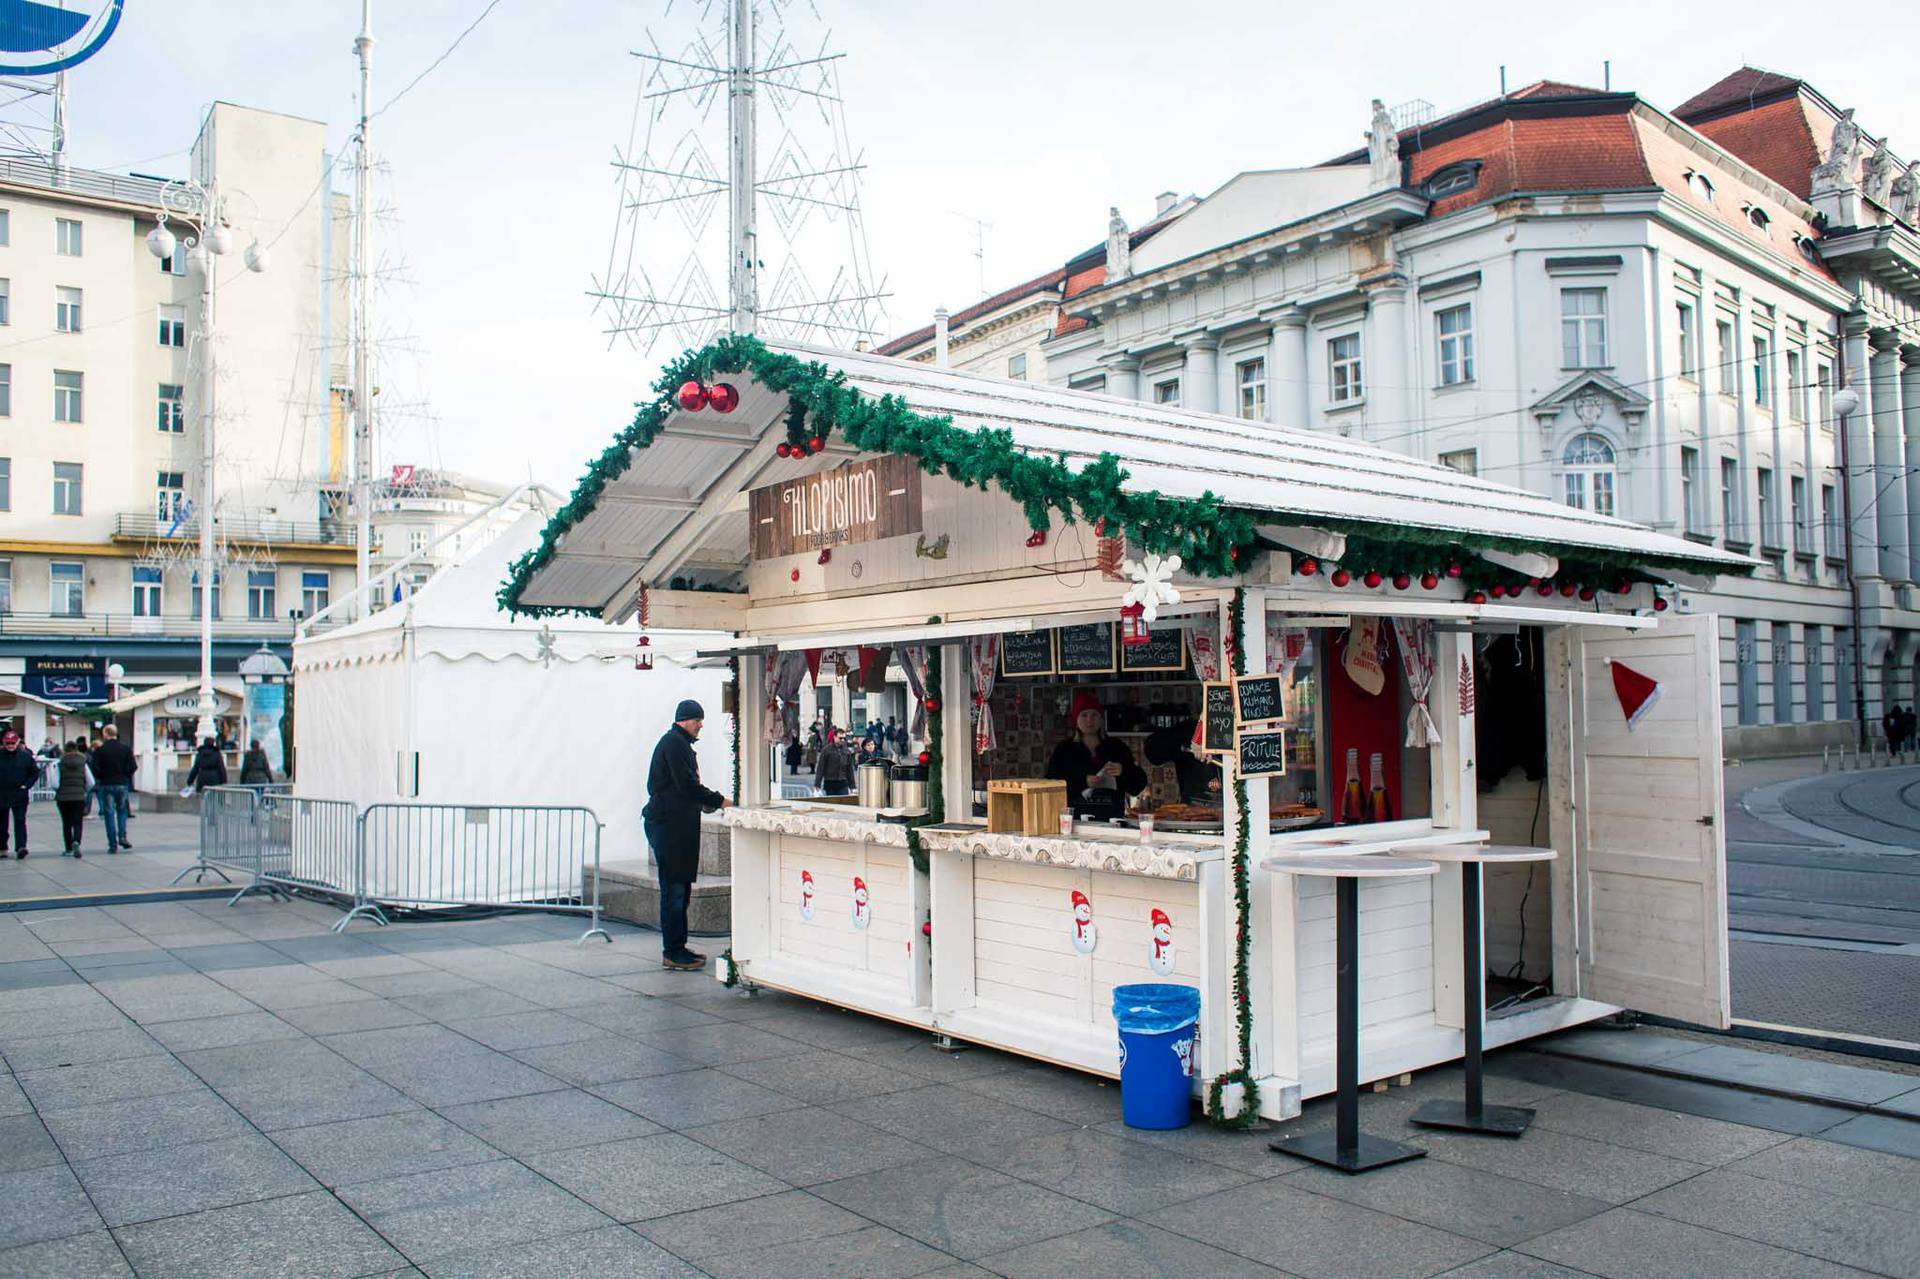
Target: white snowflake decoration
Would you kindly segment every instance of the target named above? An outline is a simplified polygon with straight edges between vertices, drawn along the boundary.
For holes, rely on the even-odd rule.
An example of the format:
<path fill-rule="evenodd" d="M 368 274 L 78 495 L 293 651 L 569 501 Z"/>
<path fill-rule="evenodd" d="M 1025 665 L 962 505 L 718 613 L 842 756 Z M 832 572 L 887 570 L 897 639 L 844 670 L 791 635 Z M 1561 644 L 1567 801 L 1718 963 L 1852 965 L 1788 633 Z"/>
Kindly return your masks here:
<path fill-rule="evenodd" d="M 1178 554 L 1164 557 L 1150 552 L 1140 561 L 1125 559 L 1122 563 L 1122 570 L 1134 583 L 1123 596 L 1122 607 L 1141 605 L 1143 619 L 1150 623 L 1157 619 L 1159 606 L 1178 604 L 1180 594 L 1171 583 L 1172 576 L 1180 569 L 1182 562 Z"/>

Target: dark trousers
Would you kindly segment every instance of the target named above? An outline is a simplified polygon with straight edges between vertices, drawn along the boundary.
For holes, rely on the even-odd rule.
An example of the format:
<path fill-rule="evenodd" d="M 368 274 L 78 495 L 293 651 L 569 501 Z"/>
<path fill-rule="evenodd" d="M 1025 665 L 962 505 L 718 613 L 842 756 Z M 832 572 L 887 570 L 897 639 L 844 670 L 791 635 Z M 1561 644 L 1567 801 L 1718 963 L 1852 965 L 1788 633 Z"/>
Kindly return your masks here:
<path fill-rule="evenodd" d="M 0 799 L 0 817 L 0 853 L 8 850 L 6 816 L 10 812 L 13 840 L 20 851 L 28 850 L 28 836 L 27 819 L 29 803 L 28 797 L 23 794 L 17 797 Z"/>
<path fill-rule="evenodd" d="M 61 816 L 63 835 L 63 846 L 66 850 L 75 851 L 79 849 L 83 833 L 87 804 L 86 800 L 62 800 L 55 801 Z"/>
<path fill-rule="evenodd" d="M 669 957 L 680 956 L 687 951 L 688 931 L 687 918 L 692 886 L 692 881 L 674 880 L 661 880 L 660 885 L 660 923 L 663 945 L 663 954 Z"/>

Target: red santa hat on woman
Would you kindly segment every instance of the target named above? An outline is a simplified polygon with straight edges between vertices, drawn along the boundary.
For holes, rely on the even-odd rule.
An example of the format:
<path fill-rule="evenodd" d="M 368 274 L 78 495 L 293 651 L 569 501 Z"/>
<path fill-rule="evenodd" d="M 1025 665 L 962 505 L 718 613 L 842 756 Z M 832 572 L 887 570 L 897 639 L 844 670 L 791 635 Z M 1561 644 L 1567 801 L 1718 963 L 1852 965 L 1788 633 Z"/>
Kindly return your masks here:
<path fill-rule="evenodd" d="M 1088 711 L 1096 711 L 1104 715 L 1104 706 L 1093 692 L 1083 690 L 1075 693 L 1071 702 L 1070 719 L 1076 722 L 1082 713 Z"/>

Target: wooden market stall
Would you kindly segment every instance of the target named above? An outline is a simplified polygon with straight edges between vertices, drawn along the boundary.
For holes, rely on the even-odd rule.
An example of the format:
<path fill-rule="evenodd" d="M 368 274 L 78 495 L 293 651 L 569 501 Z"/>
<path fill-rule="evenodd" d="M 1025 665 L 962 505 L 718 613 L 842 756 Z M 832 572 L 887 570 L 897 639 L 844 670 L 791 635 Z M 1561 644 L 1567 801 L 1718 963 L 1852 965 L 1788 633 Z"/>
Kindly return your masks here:
<path fill-rule="evenodd" d="M 1715 619 L 1670 611 L 1673 585 L 1750 567 L 1741 558 L 1341 438 L 855 354 L 728 337 L 679 361 L 505 583 L 502 599 L 521 612 L 580 611 L 735 636 L 719 649 L 737 663 L 740 742 L 730 976 L 1104 1075 L 1118 1073 L 1111 990 L 1130 981 L 1178 981 L 1203 992 L 1196 1090 L 1215 1080 L 1229 1112 L 1256 1086 L 1260 1111 L 1281 1118 L 1333 1086 L 1334 894 L 1330 884 L 1261 870 L 1263 859 L 1455 844 L 1551 842 L 1558 860 L 1488 871 L 1486 933 L 1496 950 L 1517 930 L 1510 1005 L 1486 1029 L 1492 1046 L 1631 1007 L 1716 1025 L 1727 1016 Z M 1460 868 L 1385 880 L 1360 887 L 1360 1037 L 1368 1079 L 1448 1061 L 1462 1053 Z M 930 777 L 923 803 L 895 806 L 780 796 L 778 743 L 797 721 L 791 705 L 824 653 L 889 650 L 913 686 Z M 1535 785 L 1533 809 L 1509 799 L 1510 775 Z"/>

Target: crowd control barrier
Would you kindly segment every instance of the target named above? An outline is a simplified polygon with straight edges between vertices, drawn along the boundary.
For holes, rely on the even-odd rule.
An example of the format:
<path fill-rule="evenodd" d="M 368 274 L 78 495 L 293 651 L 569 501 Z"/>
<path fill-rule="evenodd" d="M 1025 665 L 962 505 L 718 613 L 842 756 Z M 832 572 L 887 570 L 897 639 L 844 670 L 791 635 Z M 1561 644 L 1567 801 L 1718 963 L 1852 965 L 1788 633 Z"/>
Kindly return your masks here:
<path fill-rule="evenodd" d="M 199 859 L 174 878 L 176 884 L 191 874 L 200 883 L 209 872 L 232 884 L 228 870 L 248 878 L 229 903 L 231 906 L 254 891 L 284 897 L 295 887 L 342 897 L 352 897 L 353 846 L 356 834 L 354 806 L 347 802 L 295 797 L 287 784 L 211 786 L 201 793 Z"/>

